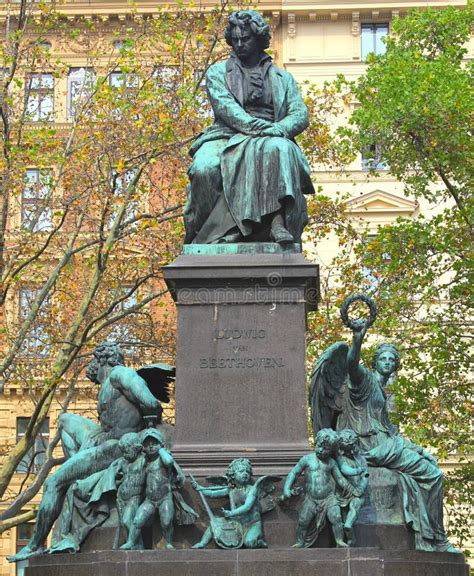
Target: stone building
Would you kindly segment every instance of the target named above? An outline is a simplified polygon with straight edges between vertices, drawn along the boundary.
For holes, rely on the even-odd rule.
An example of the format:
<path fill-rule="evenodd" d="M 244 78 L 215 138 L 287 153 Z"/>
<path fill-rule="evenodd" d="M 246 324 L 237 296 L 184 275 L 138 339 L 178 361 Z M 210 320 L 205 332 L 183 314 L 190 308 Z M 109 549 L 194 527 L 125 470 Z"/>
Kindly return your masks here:
<path fill-rule="evenodd" d="M 426 1 L 410 0 L 403 1 L 355 0 L 338 1 L 288 0 L 284 2 L 265 0 L 259 4 L 271 26 L 273 34 L 272 50 L 276 63 L 291 72 L 298 82 L 309 81 L 319 84 L 335 78 L 340 72 L 352 80 L 365 71 L 365 55 L 384 50 L 383 37 L 389 34 L 393 18 L 404 15 L 409 8 L 430 6 L 442 8 L 448 5 L 464 6 L 466 2 L 462 0 L 447 3 L 441 0 Z M 399 216 L 414 216 L 427 209 L 423 204 L 404 196 L 402 185 L 391 177 L 381 164 L 379 177 L 375 178 L 369 174 L 367 159 L 359 158 L 349 166 L 343 180 L 338 171 L 314 170 L 314 179 L 329 195 L 344 187 L 352 195 L 347 207 L 356 221 L 371 234 L 376 234 L 378 225 L 391 223 Z M 74 91 L 88 73 L 88 62 L 81 58 L 82 37 L 71 38 L 64 36 L 51 39 L 51 50 L 71 66 L 68 78 L 55 83 L 44 76 L 40 88 L 45 114 L 54 105 L 56 112 L 54 122 L 59 128 L 67 130 L 69 115 L 74 98 Z M 99 24 L 91 37 L 97 48 L 120 41 L 120 31 L 127 28 L 131 17 L 130 5 L 125 2 L 109 2 L 105 0 L 92 0 L 88 2 L 66 0 L 60 8 L 67 26 L 74 27 L 75 18 L 84 17 Z M 22 434 L 33 406 L 27 393 L 20 388 L 6 387 L 0 403 L 0 441 L 3 449 L 8 449 Z M 4 557 L 12 554 L 28 540 L 32 525 L 27 523 L 2 533 L 0 540 L 0 576 L 22 575 L 22 567 L 8 564 Z M 44 446 L 54 434 L 60 403 L 54 406 L 37 442 L 36 450 L 39 454 L 35 466 L 39 465 Z M 94 414 L 93 388 L 89 385 L 70 407 L 70 411 Z M 327 265 L 337 250 L 337 239 L 331 237 L 317 248 L 314 257 L 323 267 Z M 135 15 L 151 19 L 158 9 L 155 3 L 144 0 L 138 0 L 134 8 Z M 25 461 L 18 469 L 12 488 L 18 490 L 22 485 L 29 462 Z M 16 4 L 4 1 L 0 5 L 0 27 L 4 24 L 7 11 Z M 18 297 L 12 313 L 21 313 L 21 297 Z M 60 390 L 59 397 L 64 398 L 67 390 Z M 37 175 L 32 168 L 30 177 L 34 179 Z M 474 57 L 474 45 L 469 56 Z"/>

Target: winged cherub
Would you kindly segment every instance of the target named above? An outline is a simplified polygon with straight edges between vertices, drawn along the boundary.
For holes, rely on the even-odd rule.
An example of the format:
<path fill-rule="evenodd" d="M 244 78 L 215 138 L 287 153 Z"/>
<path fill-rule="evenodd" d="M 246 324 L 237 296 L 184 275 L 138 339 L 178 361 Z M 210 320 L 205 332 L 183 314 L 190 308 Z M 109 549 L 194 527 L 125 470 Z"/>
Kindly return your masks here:
<path fill-rule="evenodd" d="M 397 472 L 401 489 L 405 495 L 403 499 L 403 511 L 406 524 L 411 526 L 415 534 L 415 545 L 418 550 L 458 552 L 447 540 L 443 524 L 443 477 L 435 459 L 420 447 L 403 438 L 389 419 L 385 389 L 390 378 L 400 366 L 400 355 L 395 345 L 383 343 L 377 347 L 370 369 L 360 363 L 362 342 L 371 323 L 375 320 L 376 312 L 375 303 L 365 295 L 352 295 L 341 306 L 341 315 L 346 325 L 352 329 L 353 339 L 350 347 L 344 342 L 338 342 L 326 349 L 316 363 L 312 375 L 309 401 L 310 401 L 314 435 L 322 428 L 351 429 L 357 434 L 363 453 L 369 466 L 384 467 Z M 356 299 L 365 302 L 371 310 L 371 318 L 367 321 L 362 319 L 350 320 L 348 316 L 348 308 Z"/>
<path fill-rule="evenodd" d="M 279 481 L 281 477 L 271 476 L 263 476 L 257 479 L 255 484 L 252 480 L 252 464 L 248 458 L 239 458 L 233 460 L 228 467 L 226 476 L 207 478 L 215 484 L 205 488 L 193 480 L 192 486 L 201 496 L 211 519 L 211 523 L 204 533 L 201 539 L 193 548 L 205 548 L 213 538 L 219 546 L 225 548 L 238 548 L 242 546 L 249 548 L 266 548 L 268 544 L 264 541 L 262 518 L 262 514 L 274 508 L 276 504 L 271 496 L 275 488 L 274 482 Z M 220 518 L 215 518 L 205 502 L 205 496 L 212 498 L 229 497 L 230 509 L 223 509 L 224 519 Z M 235 532 L 230 539 L 227 534 Z M 223 522 L 225 518 L 231 522 Z"/>

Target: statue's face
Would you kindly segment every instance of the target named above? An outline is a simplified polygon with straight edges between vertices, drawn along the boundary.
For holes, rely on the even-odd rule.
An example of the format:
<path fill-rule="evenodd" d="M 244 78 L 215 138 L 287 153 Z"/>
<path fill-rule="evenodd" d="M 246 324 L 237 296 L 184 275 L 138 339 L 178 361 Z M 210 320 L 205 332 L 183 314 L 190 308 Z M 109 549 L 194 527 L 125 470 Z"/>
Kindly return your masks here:
<path fill-rule="evenodd" d="M 353 441 L 346 442 L 341 444 L 341 447 L 345 453 L 350 454 L 357 454 L 359 451 L 359 447 L 357 439 Z"/>
<path fill-rule="evenodd" d="M 231 34 L 232 42 L 232 47 L 238 58 L 244 62 L 250 58 L 255 54 L 261 52 L 259 42 L 257 36 L 252 31 L 249 26 L 241 27 L 235 26 L 232 30 Z"/>
<path fill-rule="evenodd" d="M 144 452 L 145 452 L 147 456 L 156 456 L 158 453 L 160 446 L 160 444 L 157 439 L 156 439 L 152 437 L 147 437 L 144 442 L 143 444 Z"/>
<path fill-rule="evenodd" d="M 250 481 L 251 475 L 250 471 L 248 467 L 243 465 L 239 465 L 236 469 L 234 475 L 236 483 L 241 484 L 246 484 Z"/>
<path fill-rule="evenodd" d="M 386 352 L 382 352 L 377 359 L 376 364 L 376 371 L 380 374 L 384 376 L 389 376 L 395 371 L 396 365 L 396 358 L 393 353 L 388 351 Z"/>
<path fill-rule="evenodd" d="M 322 459 L 324 460 L 330 457 L 331 453 L 331 449 L 327 446 L 322 444 L 323 443 L 316 443 L 315 448 L 315 452 L 317 457 Z"/>
<path fill-rule="evenodd" d="M 141 446 L 139 445 L 128 445 L 124 447 L 123 453 L 124 457 L 129 461 L 133 461 L 137 458 L 141 451 Z"/>

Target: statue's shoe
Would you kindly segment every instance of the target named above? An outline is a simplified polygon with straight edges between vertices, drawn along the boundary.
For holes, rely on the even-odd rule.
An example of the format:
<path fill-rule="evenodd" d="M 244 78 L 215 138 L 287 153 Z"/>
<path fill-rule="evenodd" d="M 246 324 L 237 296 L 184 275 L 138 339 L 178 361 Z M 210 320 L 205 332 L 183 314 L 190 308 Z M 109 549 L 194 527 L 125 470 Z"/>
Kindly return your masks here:
<path fill-rule="evenodd" d="M 239 230 L 238 232 L 232 232 L 227 234 L 221 238 L 212 243 L 223 244 L 238 243 L 242 241 L 243 237 Z"/>
<path fill-rule="evenodd" d="M 446 541 L 439 543 L 436 544 L 436 551 L 441 552 L 446 552 L 451 553 L 462 554 L 462 551 L 458 549 L 447 540 Z"/>
<path fill-rule="evenodd" d="M 43 554 L 45 551 L 45 547 L 40 547 L 35 549 L 31 548 L 27 545 L 21 549 L 18 553 L 12 556 L 7 556 L 7 562 L 18 562 L 36 556 Z"/>
<path fill-rule="evenodd" d="M 75 553 L 79 551 L 80 547 L 73 539 L 72 537 L 65 537 L 60 541 L 55 544 L 48 549 L 48 554 L 65 553 Z"/>
<path fill-rule="evenodd" d="M 294 242 L 294 237 L 289 233 L 287 229 L 282 226 L 273 226 L 271 230 L 271 239 L 275 242 L 279 244 L 285 244 Z"/>

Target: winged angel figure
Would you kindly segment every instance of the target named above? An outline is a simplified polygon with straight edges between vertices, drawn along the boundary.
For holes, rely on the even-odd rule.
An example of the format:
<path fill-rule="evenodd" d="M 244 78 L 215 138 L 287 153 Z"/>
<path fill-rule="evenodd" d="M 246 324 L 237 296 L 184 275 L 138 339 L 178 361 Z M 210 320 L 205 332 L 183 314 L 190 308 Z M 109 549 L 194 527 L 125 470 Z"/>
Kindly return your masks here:
<path fill-rule="evenodd" d="M 229 464 L 226 476 L 219 476 L 206 478 L 212 484 L 207 487 L 199 485 L 197 481 L 193 479 L 192 486 L 200 495 L 210 519 L 210 524 L 204 533 L 201 539 L 193 548 L 205 548 L 213 538 L 219 547 L 226 549 L 236 549 L 243 546 L 247 548 L 266 548 L 268 544 L 264 541 L 262 518 L 262 514 L 275 508 L 276 502 L 272 495 L 275 488 L 275 483 L 282 479 L 277 476 L 263 476 L 252 482 L 252 464 L 248 458 L 239 458 L 234 460 Z M 230 509 L 223 509 L 224 517 L 215 517 L 206 500 L 206 496 L 212 498 L 229 497 Z"/>
<path fill-rule="evenodd" d="M 370 466 L 387 468 L 397 472 L 403 496 L 403 509 L 405 521 L 414 531 L 416 548 L 420 550 L 458 552 L 447 540 L 443 524 L 443 476 L 434 457 L 420 447 L 403 438 L 389 419 L 385 389 L 390 378 L 398 369 L 400 362 L 399 352 L 393 344 L 381 344 L 377 347 L 370 370 L 360 363 L 361 346 L 368 329 L 376 317 L 375 303 L 365 295 L 357 294 L 347 298 L 340 309 L 343 323 L 353 331 L 352 346 L 348 346 L 345 342 L 338 342 L 326 349 L 316 363 L 313 370 L 309 397 L 314 435 L 323 428 L 332 428 L 336 430 L 351 429 L 357 433 L 365 458 Z M 371 316 L 367 319 L 349 319 L 349 308 L 354 301 L 361 301 L 369 306 Z"/>
<path fill-rule="evenodd" d="M 67 460 L 45 483 L 43 495 L 38 511 L 34 532 L 28 544 L 8 561 L 18 561 L 44 552 L 44 543 L 56 519 L 61 515 L 58 542 L 51 548 L 50 552 L 77 552 L 84 539 L 93 528 L 103 523 L 109 516 L 110 506 L 105 499 L 97 497 L 97 492 L 106 493 L 109 489 L 104 483 L 104 472 L 110 464 L 122 456 L 118 441 L 124 434 L 144 430 L 147 420 L 156 423 L 165 439 L 165 445 L 170 443 L 169 425 L 161 424 L 162 403 L 169 402 L 169 385 L 174 378 L 175 370 L 173 366 L 157 364 L 136 370 L 125 366 L 123 353 L 115 342 L 105 341 L 97 346 L 87 370 L 87 377 L 99 387 L 97 405 L 99 423 L 75 414 L 63 414 L 59 421 L 63 450 Z M 95 494 L 94 501 L 101 504 L 92 506 L 89 497 Z M 115 484 L 110 489 L 115 490 Z"/>

